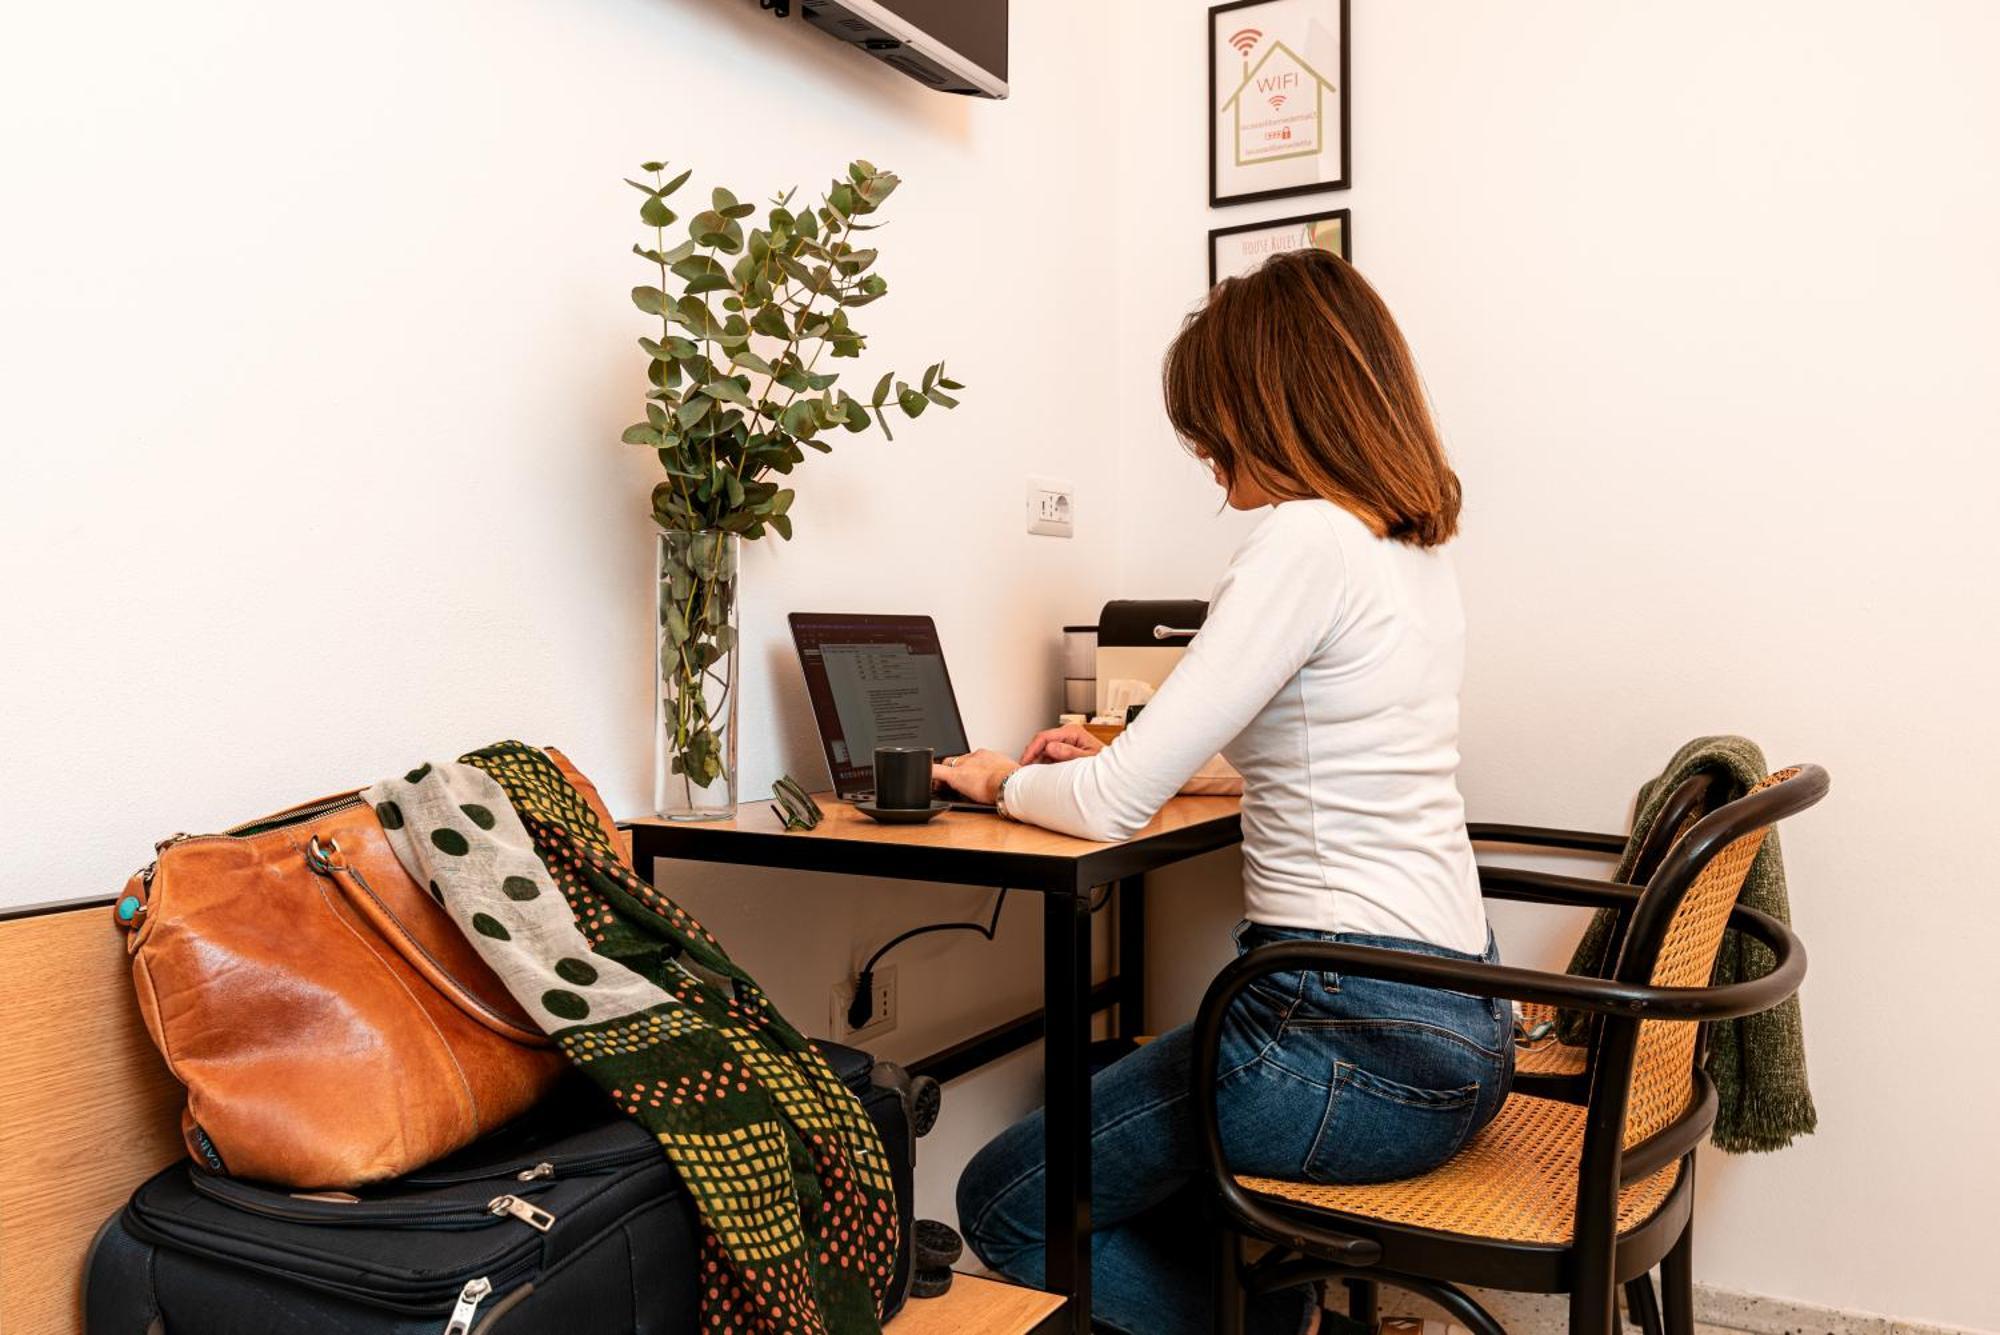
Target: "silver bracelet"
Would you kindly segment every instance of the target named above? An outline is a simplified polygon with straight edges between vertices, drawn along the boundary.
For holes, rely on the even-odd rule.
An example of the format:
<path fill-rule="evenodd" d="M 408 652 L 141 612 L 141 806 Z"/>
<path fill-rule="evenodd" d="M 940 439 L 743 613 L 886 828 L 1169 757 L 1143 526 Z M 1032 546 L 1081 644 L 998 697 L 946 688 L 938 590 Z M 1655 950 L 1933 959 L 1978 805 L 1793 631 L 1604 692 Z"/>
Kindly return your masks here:
<path fill-rule="evenodd" d="M 1006 819 L 1015 819 L 1007 808 L 1006 797 L 1007 783 L 1019 772 L 1018 768 L 1007 773 L 1000 781 L 995 793 L 995 805 L 997 814 Z"/>

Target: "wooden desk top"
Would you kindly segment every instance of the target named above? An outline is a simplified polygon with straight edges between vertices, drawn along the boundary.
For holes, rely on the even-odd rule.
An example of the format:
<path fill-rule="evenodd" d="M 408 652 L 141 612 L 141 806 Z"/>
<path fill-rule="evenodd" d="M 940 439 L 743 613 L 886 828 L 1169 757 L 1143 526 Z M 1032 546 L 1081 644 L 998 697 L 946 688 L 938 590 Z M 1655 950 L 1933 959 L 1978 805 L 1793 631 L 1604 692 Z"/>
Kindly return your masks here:
<path fill-rule="evenodd" d="M 699 823 L 645 818 L 628 823 L 635 858 L 666 857 L 749 865 L 1045 890 L 1087 889 L 1240 841 L 1239 799 L 1232 797 L 1180 797 L 1171 800 L 1151 824 L 1128 841 L 1104 843 L 1078 839 L 983 812 L 947 811 L 926 824 L 885 826 L 828 793 L 814 794 L 826 816 L 816 829 L 785 831 L 769 800 L 745 803 L 734 819 Z"/>

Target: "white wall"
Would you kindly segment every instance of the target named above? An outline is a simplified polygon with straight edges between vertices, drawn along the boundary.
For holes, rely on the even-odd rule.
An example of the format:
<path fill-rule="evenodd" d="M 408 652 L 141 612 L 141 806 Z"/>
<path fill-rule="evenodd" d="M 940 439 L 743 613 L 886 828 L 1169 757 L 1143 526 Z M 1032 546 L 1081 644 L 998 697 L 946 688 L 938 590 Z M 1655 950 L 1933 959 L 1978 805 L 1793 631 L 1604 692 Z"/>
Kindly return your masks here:
<path fill-rule="evenodd" d="M 1989 954 L 2000 920 L 1989 841 L 2000 717 L 1990 694 L 1999 642 L 1995 356 L 1999 353 L 2000 87 L 1990 75 L 2000 10 L 1982 0 L 1608 5 L 1581 0 L 1505 6 L 1354 0 L 1354 188 L 1328 202 L 1353 208 L 1357 261 L 1399 314 L 1426 375 L 1469 497 L 1459 555 L 1471 627 L 1462 781 L 1474 816 L 1622 828 L 1633 788 L 1685 737 L 1720 729 L 1757 737 L 1776 763 L 1809 758 L 1831 769 L 1833 796 L 1786 834 L 1794 907 L 1813 962 L 1804 1004 L 1822 1131 L 1776 1157 L 1704 1157 L 1698 1277 L 1730 1288 L 2000 1330 L 1989 1265 L 2000 1160 L 1989 1149 L 1999 988 Z M 1210 520 L 1214 492 L 1176 451 L 1157 405 L 1156 354 L 1204 283 L 1206 227 L 1306 211 L 1309 199 L 1209 211 L 1202 202 L 1203 4 L 1124 0 L 1134 69 L 1122 106 L 1122 194 L 1148 210 L 1123 257 L 1121 395 L 1126 585 L 1174 591 L 1212 578 L 1244 524 Z M 1172 877 L 1163 913 L 1189 980 L 1215 958 L 1233 864 L 1218 858 L 1208 874 Z M 1559 962 L 1576 928 L 1508 915 L 1501 927 L 1514 958 Z M 1192 1009 L 1195 989 L 1160 984 L 1163 1018 Z"/>
<path fill-rule="evenodd" d="M 735 0 L 359 2 L 333 17 L 221 0 L 203 7 L 41 7 L 0 50 L 8 483 L 0 495 L 9 630 L 0 803 L 0 904 L 109 895 L 163 833 L 210 828 L 507 734 L 563 743 L 627 812 L 649 799 L 648 459 L 615 443 L 641 392 L 629 167 L 661 153 L 749 196 L 822 179 L 859 154 L 906 175 L 883 240 L 892 297 L 868 312 L 876 366 L 951 357 L 966 407 L 810 464 L 796 541 L 755 551 L 747 585 L 746 786 L 818 766 L 781 619 L 795 607 L 936 612 L 975 737 L 1011 742 L 1054 708 L 1051 630 L 1110 596 L 1205 589 L 1243 529 L 1175 450 L 1157 408 L 1156 354 L 1202 286 L 1208 225 L 1299 211 L 1298 200 L 1212 212 L 1203 207 L 1202 5 L 1192 0 L 1015 0 L 1015 99 L 1000 107 L 941 98 Z M 1996 301 L 1995 9 L 1978 0 L 1491 6 L 1355 0 L 1355 180 L 1357 258 L 1406 322 L 1469 490 L 1462 561 L 1473 633 L 1464 783 L 1476 815 L 1615 825 L 1633 784 L 1687 734 L 1732 728 L 1833 769 L 1836 793 L 1789 840 L 1799 922 L 1815 959 L 1806 1004 L 1824 1131 L 1790 1154 L 1705 1164 L 1701 1277 L 1740 1289 L 1994 1328 L 2000 1309 L 1982 1273 L 1998 1170 L 1982 1136 L 1993 1103 L 1995 878 L 1986 856 L 1996 622 L 1992 374 Z M 983 906 L 974 891 L 689 871 L 674 886 L 804 1024 L 817 1025 L 832 981 L 895 929 Z M 1014 905 L 997 944 L 933 939 L 899 952 L 906 1017 L 883 1048 L 906 1056 L 1017 1010 L 1035 993 L 1036 914 Z M 1218 856 L 1160 886 L 1160 1011 L 1184 1010 L 1232 912 L 1233 859 Z M 921 1207 L 942 1214 L 962 1155 L 1033 1096 L 1030 1058 L 956 1089 L 925 1159 Z M 1082 528 L 1069 545 L 1019 533 L 1021 476 L 1068 475 L 1081 486 Z M 1551 958 L 1563 935 L 1504 922 L 1515 958 Z"/>
<path fill-rule="evenodd" d="M 0 331 L 10 475 L 0 494 L 8 620 L 0 905 L 111 895 L 168 832 L 208 830 L 506 735 L 562 744 L 626 814 L 650 804 L 650 455 L 617 442 L 646 389 L 629 287 L 645 280 L 635 195 L 619 178 L 659 154 L 755 200 L 794 184 L 816 190 L 859 155 L 904 175 L 879 235 L 891 296 L 856 316 L 872 343 L 857 380 L 945 357 L 967 387 L 958 413 L 928 415 L 887 442 L 854 436 L 798 474 L 797 541 L 758 546 L 747 563 L 743 778 L 755 796 L 782 770 L 824 779 L 783 617 L 791 609 L 936 613 L 973 734 L 1010 744 L 1054 713 L 1058 627 L 1089 618 L 1111 590 L 1114 400 L 1072 370 L 1077 332 L 1106 328 L 1112 304 L 1110 187 L 1081 146 L 1104 142 L 1112 104 L 1097 71 L 1109 19 L 1054 0 L 1015 0 L 1015 99 L 1000 105 L 941 96 L 746 0 L 450 0 L 415 6 L 368 0 L 332 11 L 219 0 L 202 6 L 44 6 L 14 21 L 0 58 L 6 312 Z M 982 891 L 685 869 L 668 881 L 804 1027 L 823 1031 L 832 982 L 902 927 L 984 911 Z M 992 946 L 960 935 L 899 950 L 904 1019 L 882 1050 L 911 1056 L 1025 1009 L 1038 994 L 1039 918 L 1023 899 Z M 926 1145 L 925 1208 L 943 1213 L 963 1154 L 1034 1099 L 1031 1062 L 954 1093 L 940 1137 Z M 1071 477 L 1083 516 L 1076 540 L 1031 539 L 1021 530 L 1025 474 Z"/>

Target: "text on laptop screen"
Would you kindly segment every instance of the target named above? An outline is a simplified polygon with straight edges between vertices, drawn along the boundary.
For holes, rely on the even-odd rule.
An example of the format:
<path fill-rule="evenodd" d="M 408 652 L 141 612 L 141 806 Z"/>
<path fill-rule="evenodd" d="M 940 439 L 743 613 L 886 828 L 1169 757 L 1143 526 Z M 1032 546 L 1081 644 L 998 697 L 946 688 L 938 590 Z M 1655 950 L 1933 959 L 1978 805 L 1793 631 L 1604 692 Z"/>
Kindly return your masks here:
<path fill-rule="evenodd" d="M 878 746 L 930 747 L 939 757 L 963 753 L 968 748 L 934 625 L 927 617 L 795 617 L 794 630 L 814 711 L 821 723 L 836 791 L 872 787 L 873 753 Z"/>

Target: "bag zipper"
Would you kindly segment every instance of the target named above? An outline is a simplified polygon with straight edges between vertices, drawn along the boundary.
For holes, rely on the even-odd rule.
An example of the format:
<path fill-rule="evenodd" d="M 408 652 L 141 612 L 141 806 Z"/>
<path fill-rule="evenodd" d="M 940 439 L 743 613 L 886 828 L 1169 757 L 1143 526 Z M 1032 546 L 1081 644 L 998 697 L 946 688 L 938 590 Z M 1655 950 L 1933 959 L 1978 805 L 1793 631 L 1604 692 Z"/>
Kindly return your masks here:
<path fill-rule="evenodd" d="M 468 1281 L 460 1291 L 445 1328 L 444 1335 L 469 1335 L 480 1303 L 491 1294 L 493 1287 L 488 1278 L 481 1276 Z"/>
<path fill-rule="evenodd" d="M 243 839 L 314 820 L 364 803 L 359 792 L 327 798 L 297 808 L 234 826 L 218 833 L 194 834 L 179 832 L 155 843 L 155 860 L 139 871 L 143 887 L 149 891 L 157 871 L 159 857 L 170 848 L 193 842 L 223 839 Z"/>
<path fill-rule="evenodd" d="M 295 1222 L 332 1226 L 481 1228 L 510 1216 L 546 1233 L 557 1217 L 514 1194 L 496 1196 L 482 1204 L 477 1202 L 397 1202 L 392 1200 L 338 1199 L 331 1193 L 312 1193 L 278 1197 L 212 1174 L 196 1173 L 189 1176 L 197 1192 L 230 1207 L 261 1216 Z"/>
<path fill-rule="evenodd" d="M 488 1212 L 496 1216 L 515 1218 L 542 1233 L 548 1233 L 556 1220 L 556 1216 L 515 1195 L 507 1194 L 495 1198 L 488 1203 Z"/>
<path fill-rule="evenodd" d="M 654 1144 L 646 1143 L 614 1149 L 538 1161 L 525 1168 L 516 1163 L 453 1172 L 409 1174 L 399 1180 L 412 1185 L 445 1185 L 511 1177 L 517 1181 L 527 1183 L 598 1173 L 657 1157 L 660 1152 Z"/>

